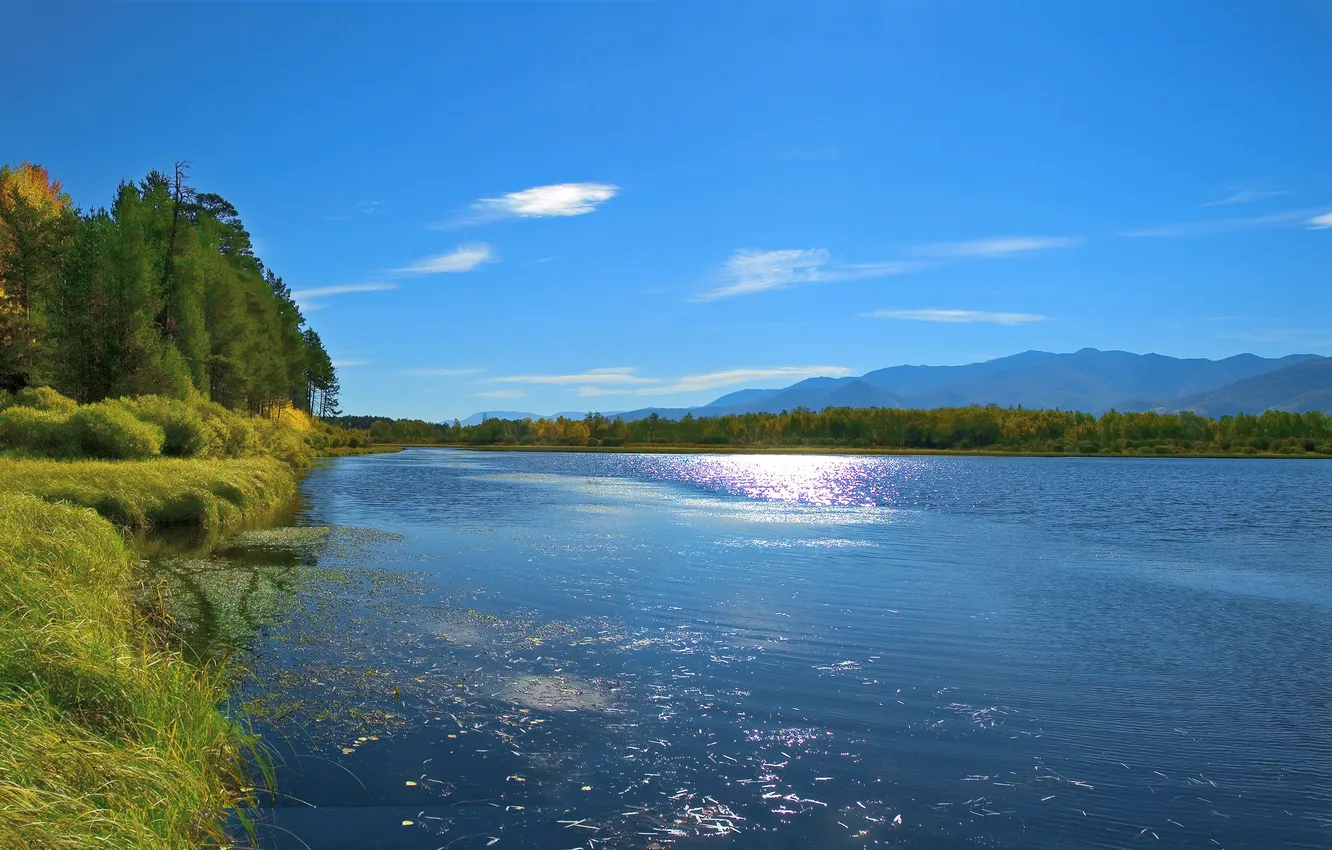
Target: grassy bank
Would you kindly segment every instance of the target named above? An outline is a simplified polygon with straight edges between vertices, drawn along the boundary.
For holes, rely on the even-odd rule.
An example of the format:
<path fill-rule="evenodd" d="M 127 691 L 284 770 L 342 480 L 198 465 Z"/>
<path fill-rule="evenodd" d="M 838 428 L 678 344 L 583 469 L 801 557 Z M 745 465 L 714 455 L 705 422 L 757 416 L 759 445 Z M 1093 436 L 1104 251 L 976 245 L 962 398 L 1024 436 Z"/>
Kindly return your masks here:
<path fill-rule="evenodd" d="M 0 493 L 0 739 L 0 846 L 19 848 L 193 848 L 221 842 L 221 812 L 233 803 L 247 736 L 217 709 L 224 692 L 219 671 L 191 667 L 176 653 L 156 644 L 152 625 L 130 600 L 136 562 L 115 527 L 95 511 L 19 493 Z M 0 480 L 10 486 L 15 463 L 0 469 Z"/>
<path fill-rule="evenodd" d="M 186 524 L 204 529 L 218 529 L 268 515 L 292 499 L 296 484 L 293 467 L 272 457 L 216 460 L 162 459 L 131 462 L 103 461 L 70 461 L 0 458 L 0 493 L 24 494 L 90 508 L 117 525 L 137 529 Z"/>
<path fill-rule="evenodd" d="M 218 709 L 227 694 L 222 669 L 189 664 L 165 639 L 160 610 L 145 610 L 134 600 L 158 597 L 142 591 L 138 560 L 125 545 L 124 531 L 176 526 L 215 531 L 262 519 L 288 503 L 295 493 L 297 474 L 319 452 L 362 450 L 354 434 L 303 420 L 250 417 L 206 403 L 140 397 L 80 406 L 43 388 L 0 400 L 0 741 L 0 848 L 192 848 L 226 845 L 222 814 L 235 804 L 250 736 Z"/>

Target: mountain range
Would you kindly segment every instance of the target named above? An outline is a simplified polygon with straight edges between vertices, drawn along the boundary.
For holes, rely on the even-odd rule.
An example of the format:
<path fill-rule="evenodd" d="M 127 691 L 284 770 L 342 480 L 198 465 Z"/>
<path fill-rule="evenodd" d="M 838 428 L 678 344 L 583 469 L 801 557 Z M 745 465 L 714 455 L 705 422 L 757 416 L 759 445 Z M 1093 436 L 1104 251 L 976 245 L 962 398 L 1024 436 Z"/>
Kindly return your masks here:
<path fill-rule="evenodd" d="M 674 419 L 690 413 L 696 417 L 834 407 L 932 408 L 987 404 L 1082 411 L 1099 414 L 1111 409 L 1122 411 L 1192 411 L 1212 417 L 1272 409 L 1332 412 L 1332 359 L 1304 353 L 1274 359 L 1242 354 L 1219 360 L 1085 349 L 1067 354 L 1033 351 L 961 366 L 893 366 L 854 377 L 816 377 L 777 389 L 744 389 L 721 396 L 708 404 L 689 408 L 646 408 L 605 414 L 632 420 L 655 414 Z M 534 414 L 512 412 L 486 414 L 503 418 L 537 418 Z M 480 413 L 463 422 L 480 421 Z M 567 418 L 583 414 L 564 412 Z"/>

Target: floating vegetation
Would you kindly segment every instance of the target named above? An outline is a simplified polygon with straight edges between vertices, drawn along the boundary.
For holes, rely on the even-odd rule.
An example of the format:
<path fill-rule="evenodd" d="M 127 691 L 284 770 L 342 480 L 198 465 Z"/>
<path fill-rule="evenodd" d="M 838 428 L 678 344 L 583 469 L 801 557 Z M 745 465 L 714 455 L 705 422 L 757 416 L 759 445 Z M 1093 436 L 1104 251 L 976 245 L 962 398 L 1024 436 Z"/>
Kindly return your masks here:
<path fill-rule="evenodd" d="M 562 711 L 603 711 L 613 706 L 612 694 L 597 683 L 584 679 L 558 675 L 533 675 L 523 676 L 507 684 L 498 694 L 503 700 L 531 707 Z"/>
<path fill-rule="evenodd" d="M 246 530 L 236 533 L 228 542 L 230 547 L 236 548 L 259 547 L 302 551 L 316 551 L 325 546 L 333 529 L 326 526 L 299 526 L 297 527 L 278 527 Z"/>

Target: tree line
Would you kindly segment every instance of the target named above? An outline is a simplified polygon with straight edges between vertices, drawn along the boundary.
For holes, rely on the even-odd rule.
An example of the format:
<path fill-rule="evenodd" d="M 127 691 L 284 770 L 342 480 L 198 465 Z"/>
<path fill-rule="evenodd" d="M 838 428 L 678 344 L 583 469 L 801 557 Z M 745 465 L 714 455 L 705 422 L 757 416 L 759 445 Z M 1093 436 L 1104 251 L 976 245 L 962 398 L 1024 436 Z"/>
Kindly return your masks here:
<path fill-rule="evenodd" d="M 50 386 L 78 402 L 151 394 L 181 399 L 204 397 L 231 409 L 263 414 L 291 406 L 323 417 L 338 413 L 338 379 L 318 334 L 306 322 L 285 283 L 255 255 L 250 237 L 235 207 L 219 195 L 194 190 L 188 184 L 185 164 L 179 162 L 171 175 L 154 170 L 138 183 L 121 182 L 108 207 L 81 211 L 41 165 L 0 166 L 0 389 L 18 391 L 30 386 Z"/>
<path fill-rule="evenodd" d="M 676 421 L 653 415 L 630 422 L 593 412 L 581 419 L 488 419 L 477 425 L 359 417 L 334 420 L 346 427 L 369 428 L 372 440 L 385 443 L 429 443 L 483 446 L 650 446 L 772 448 L 794 447 L 1103 454 L 1332 454 L 1332 419 L 1320 412 L 1298 413 L 1270 410 L 1258 415 L 1243 414 L 1212 419 L 1192 413 L 1108 412 L 1098 417 L 1088 413 L 999 407 L 992 405 L 924 410 L 878 408 L 831 408 L 818 412 L 806 410 L 696 418 L 688 414 Z"/>

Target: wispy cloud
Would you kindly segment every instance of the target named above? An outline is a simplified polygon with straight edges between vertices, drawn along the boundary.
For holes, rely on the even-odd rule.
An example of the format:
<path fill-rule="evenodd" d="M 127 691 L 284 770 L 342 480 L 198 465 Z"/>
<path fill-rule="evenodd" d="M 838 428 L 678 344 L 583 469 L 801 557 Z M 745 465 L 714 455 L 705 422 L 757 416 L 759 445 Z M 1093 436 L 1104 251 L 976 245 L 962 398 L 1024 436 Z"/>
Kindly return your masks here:
<path fill-rule="evenodd" d="M 1242 190 L 1233 193 L 1221 199 L 1198 205 L 1205 208 L 1209 207 L 1224 206 L 1259 202 L 1264 200 L 1289 194 L 1286 190 Z"/>
<path fill-rule="evenodd" d="M 393 290 L 399 288 L 396 284 L 389 282 L 369 282 L 365 283 L 311 288 L 292 290 L 291 297 L 298 302 L 302 302 L 313 299 L 345 294 L 367 292 Z"/>
<path fill-rule="evenodd" d="M 462 215 L 435 226 L 442 228 L 460 227 L 516 218 L 570 217 L 590 213 L 617 194 L 620 188 L 610 184 L 586 182 L 545 185 L 510 193 L 494 198 L 483 198 L 472 204 Z"/>
<path fill-rule="evenodd" d="M 1332 211 L 1310 217 L 1305 223 L 1309 229 L 1332 229 Z"/>
<path fill-rule="evenodd" d="M 810 283 L 823 283 L 874 278 L 914 271 L 924 265 L 917 262 L 888 262 L 849 264 L 835 264 L 826 249 L 793 249 L 766 251 L 754 249 L 744 249 L 735 252 L 725 265 L 722 272 L 723 284 L 695 296 L 696 301 L 712 301 Z"/>
<path fill-rule="evenodd" d="M 504 389 L 500 390 L 484 391 L 472 394 L 477 397 L 504 399 L 513 399 L 525 397 L 528 392 L 518 389 Z"/>
<path fill-rule="evenodd" d="M 490 245 L 483 243 L 468 243 L 460 246 L 451 252 L 426 258 L 410 266 L 396 271 L 404 274 L 419 275 L 468 272 L 484 263 L 494 262 L 498 259 Z"/>
<path fill-rule="evenodd" d="M 1290 226 L 1303 223 L 1315 229 L 1321 226 L 1314 223 L 1319 217 L 1319 210 L 1302 209 L 1285 211 L 1262 216 L 1229 218 L 1204 221 L 1174 223 L 1158 227 L 1126 231 L 1121 236 L 1133 238 L 1176 238 L 1209 235 L 1246 230 Z"/>
<path fill-rule="evenodd" d="M 336 368 L 346 368 L 370 365 L 372 361 L 352 359 L 339 359 L 332 361 L 332 365 Z"/>
<path fill-rule="evenodd" d="M 1018 236 L 1014 237 L 993 237 L 966 241 L 933 243 L 916 247 L 913 251 L 916 255 L 953 259 L 958 258 L 997 257 L 1030 253 L 1051 249 L 1077 247 L 1085 241 L 1080 237 Z"/>
<path fill-rule="evenodd" d="M 1046 321 L 1047 316 L 1029 313 L 947 309 L 883 309 L 861 315 L 871 318 L 946 323 L 988 323 L 1012 326 L 1028 323 Z"/>
<path fill-rule="evenodd" d="M 446 377 L 465 376 L 479 374 L 486 370 L 479 368 L 418 368 L 406 370 L 407 374 L 419 376 L 435 376 Z"/>
<path fill-rule="evenodd" d="M 494 383 L 518 383 L 552 385 L 583 384 L 618 385 L 627 385 L 657 383 L 655 379 L 638 377 L 633 367 L 611 367 L 588 370 L 582 373 L 555 375 L 523 375 L 499 377 L 489 380 Z"/>
<path fill-rule="evenodd" d="M 738 368 L 676 378 L 667 383 L 651 387 L 627 389 L 587 386 L 579 386 L 578 397 L 613 395 L 663 395 L 696 392 L 760 381 L 772 381 L 793 382 L 812 377 L 840 377 L 851 373 L 848 368 L 840 366 L 788 366 L 765 368 Z"/>

